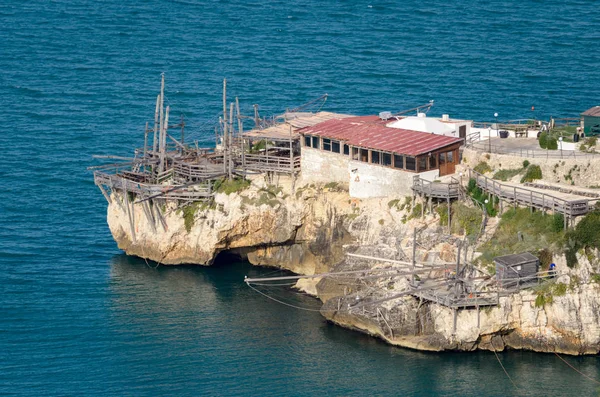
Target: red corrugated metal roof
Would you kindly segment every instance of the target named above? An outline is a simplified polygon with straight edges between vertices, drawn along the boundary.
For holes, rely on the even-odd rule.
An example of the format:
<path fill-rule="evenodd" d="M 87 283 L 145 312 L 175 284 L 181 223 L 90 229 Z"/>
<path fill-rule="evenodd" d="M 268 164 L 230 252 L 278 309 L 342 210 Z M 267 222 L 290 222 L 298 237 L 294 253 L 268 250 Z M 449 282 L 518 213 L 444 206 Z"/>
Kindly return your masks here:
<path fill-rule="evenodd" d="M 299 130 L 301 134 L 314 135 L 343 141 L 350 145 L 413 156 L 425 154 L 462 141 L 462 139 L 458 138 L 416 131 L 386 127 L 387 121 L 380 120 L 378 116 L 362 116 L 342 119 L 333 119 Z"/>

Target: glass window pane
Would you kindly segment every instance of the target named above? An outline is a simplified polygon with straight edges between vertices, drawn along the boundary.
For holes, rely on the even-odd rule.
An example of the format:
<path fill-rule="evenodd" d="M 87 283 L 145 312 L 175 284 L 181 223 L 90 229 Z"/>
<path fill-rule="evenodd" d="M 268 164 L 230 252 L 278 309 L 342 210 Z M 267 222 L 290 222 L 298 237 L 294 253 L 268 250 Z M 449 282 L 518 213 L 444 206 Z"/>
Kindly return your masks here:
<path fill-rule="evenodd" d="M 453 159 L 454 155 L 453 157 L 453 152 L 451 151 L 446 153 L 447 155 L 447 162 L 449 163 L 453 163 L 454 161 Z"/>
<path fill-rule="evenodd" d="M 326 138 L 324 138 L 323 141 L 323 150 L 327 151 L 331 151 L 331 140 Z"/>
<path fill-rule="evenodd" d="M 403 156 L 394 154 L 394 167 L 399 169 L 403 169 L 404 167 L 404 165 Z"/>
<path fill-rule="evenodd" d="M 436 169 L 437 167 L 437 163 L 436 154 L 432 154 L 429 158 L 429 169 Z"/>
<path fill-rule="evenodd" d="M 352 159 L 358 161 L 359 159 L 359 149 L 355 147 L 353 147 L 352 150 Z"/>
<path fill-rule="evenodd" d="M 439 161 L 440 165 L 446 164 L 446 153 L 440 153 L 439 156 Z"/>
<path fill-rule="evenodd" d="M 380 162 L 380 152 L 376 151 L 371 151 L 371 163 L 375 164 L 379 164 Z"/>
<path fill-rule="evenodd" d="M 421 171 L 426 171 L 427 169 L 427 157 L 425 156 L 420 156 L 422 157 L 418 157 L 418 162 L 419 166 L 418 170 Z"/>
<path fill-rule="evenodd" d="M 391 166 L 392 162 L 392 158 L 390 153 L 384 153 L 382 159 L 382 165 L 387 166 Z"/>
<path fill-rule="evenodd" d="M 332 141 L 331 146 L 332 144 L 332 148 L 331 151 L 336 153 L 340 153 L 340 145 L 339 141 Z"/>
<path fill-rule="evenodd" d="M 368 162 L 368 150 L 366 149 L 360 149 L 360 161 L 364 162 Z"/>
<path fill-rule="evenodd" d="M 320 148 L 319 141 L 319 137 L 315 136 L 313 136 L 312 139 L 312 147 L 318 149 Z"/>
<path fill-rule="evenodd" d="M 413 157 L 406 157 L 406 168 L 407 170 L 416 171 L 416 159 Z"/>
<path fill-rule="evenodd" d="M 344 144 L 343 151 L 344 149 L 344 155 L 349 155 L 349 145 Z"/>
<path fill-rule="evenodd" d="M 305 146 L 310 147 L 311 147 L 311 137 L 307 135 L 307 136 L 304 137 L 304 140 Z"/>

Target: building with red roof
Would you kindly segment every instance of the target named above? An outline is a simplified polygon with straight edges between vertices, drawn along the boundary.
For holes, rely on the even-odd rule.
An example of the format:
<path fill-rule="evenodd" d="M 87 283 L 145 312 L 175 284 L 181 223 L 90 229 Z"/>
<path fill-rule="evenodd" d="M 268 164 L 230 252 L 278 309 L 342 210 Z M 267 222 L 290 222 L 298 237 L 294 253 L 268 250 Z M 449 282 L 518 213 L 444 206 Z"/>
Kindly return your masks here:
<path fill-rule="evenodd" d="M 459 148 L 463 142 L 463 138 L 397 128 L 388 127 L 389 120 L 383 120 L 376 116 L 361 116 L 359 117 L 335 118 L 299 130 L 302 144 L 302 170 L 303 178 L 318 181 L 335 181 L 345 183 L 350 182 L 350 195 L 356 197 L 397 196 L 401 194 L 409 194 L 413 175 L 420 174 L 427 180 L 454 173 L 455 166 L 459 161 Z"/>

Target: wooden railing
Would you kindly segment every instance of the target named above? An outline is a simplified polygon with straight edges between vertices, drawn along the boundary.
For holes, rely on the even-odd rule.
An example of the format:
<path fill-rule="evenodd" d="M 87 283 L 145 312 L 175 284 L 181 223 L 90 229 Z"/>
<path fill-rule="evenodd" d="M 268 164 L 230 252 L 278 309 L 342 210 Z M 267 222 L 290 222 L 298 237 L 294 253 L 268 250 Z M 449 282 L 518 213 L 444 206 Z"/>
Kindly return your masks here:
<path fill-rule="evenodd" d="M 301 163 L 300 156 L 291 157 L 268 156 L 261 154 L 244 154 L 243 165 L 245 169 L 256 171 L 268 171 L 284 173 L 293 173 L 299 171 L 301 167 Z"/>
<path fill-rule="evenodd" d="M 467 145 L 471 148 L 483 152 L 489 152 L 494 154 L 498 154 L 539 159 L 579 159 L 598 158 L 600 154 L 598 153 L 587 153 L 570 150 L 541 150 L 522 148 L 517 149 L 515 148 L 509 148 L 497 145 L 490 145 L 488 141 L 482 142 L 473 142 Z"/>
<path fill-rule="evenodd" d="M 179 161 L 175 161 L 173 166 L 174 176 L 187 180 L 192 181 L 211 179 L 217 178 L 225 174 L 224 165 L 222 164 L 213 164 L 209 163 L 199 164 L 190 163 Z"/>
<path fill-rule="evenodd" d="M 458 198 L 460 193 L 460 184 L 457 182 L 459 181 L 447 183 L 437 182 L 433 182 L 425 180 L 417 175 L 413 177 L 413 184 L 412 188 L 414 192 L 428 196 L 426 197 L 442 198 L 446 199 L 451 198 Z"/>
<path fill-rule="evenodd" d="M 537 191 L 513 185 L 504 184 L 483 175 L 473 170 L 469 170 L 470 178 L 474 178 L 478 187 L 488 193 L 506 201 L 544 210 L 549 210 L 558 212 L 571 217 L 587 214 L 590 210 L 590 200 L 583 199 L 569 200 L 550 194 Z"/>
<path fill-rule="evenodd" d="M 168 185 L 143 183 L 130 180 L 120 175 L 114 174 L 110 174 L 100 171 L 94 171 L 94 181 L 96 185 L 102 185 L 109 186 L 110 188 L 138 194 L 144 197 L 148 197 L 157 196 L 158 198 L 196 200 L 207 198 L 213 195 L 211 182 L 200 184 L 196 184 L 187 186 L 175 185 Z"/>

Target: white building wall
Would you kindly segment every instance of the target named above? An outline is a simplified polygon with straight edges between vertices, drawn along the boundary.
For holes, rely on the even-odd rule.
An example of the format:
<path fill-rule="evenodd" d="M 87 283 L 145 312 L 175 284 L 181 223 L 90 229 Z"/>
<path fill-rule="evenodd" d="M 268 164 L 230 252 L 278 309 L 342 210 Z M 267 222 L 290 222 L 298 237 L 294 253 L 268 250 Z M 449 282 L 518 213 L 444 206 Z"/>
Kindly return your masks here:
<path fill-rule="evenodd" d="M 323 183 L 335 182 L 347 184 L 349 179 L 349 173 L 348 169 L 349 157 L 339 153 L 334 153 L 315 149 L 308 147 L 302 147 L 301 156 L 301 164 L 302 180 L 308 182 L 325 182 Z"/>
<path fill-rule="evenodd" d="M 439 175 L 439 171 L 435 170 L 421 173 L 418 174 L 357 161 L 349 161 L 348 165 L 348 169 L 350 177 L 349 190 L 350 196 L 356 198 L 387 197 L 398 197 L 412 195 L 411 187 L 413 182 L 413 177 L 417 175 L 425 179 L 432 181 L 436 179 Z"/>

